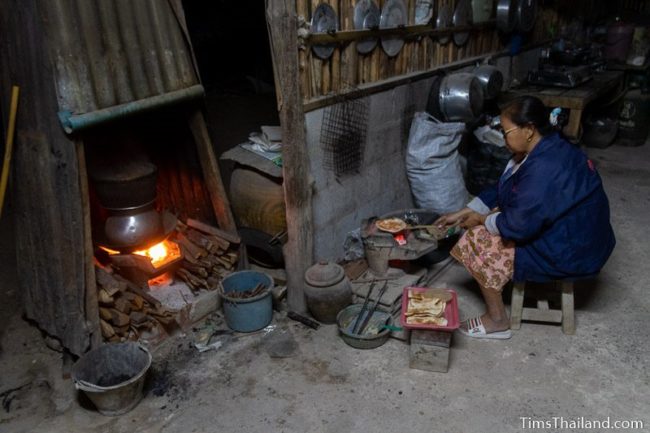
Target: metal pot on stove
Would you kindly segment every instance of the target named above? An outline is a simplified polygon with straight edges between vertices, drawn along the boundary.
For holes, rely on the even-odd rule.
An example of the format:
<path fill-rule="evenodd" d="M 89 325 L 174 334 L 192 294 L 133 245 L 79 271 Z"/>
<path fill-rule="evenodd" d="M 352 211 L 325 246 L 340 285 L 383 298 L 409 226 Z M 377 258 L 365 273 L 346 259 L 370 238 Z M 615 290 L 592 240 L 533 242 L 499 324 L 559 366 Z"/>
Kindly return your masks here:
<path fill-rule="evenodd" d="M 97 197 L 106 214 L 101 229 L 96 229 L 97 240 L 104 246 L 123 252 L 133 251 L 160 241 L 164 239 L 166 233 L 170 231 L 167 226 L 172 226 L 171 222 L 166 225 L 163 216 L 155 210 L 156 192 L 157 167 L 150 162 L 134 161 L 128 161 L 117 165 L 111 165 L 104 167 L 96 167 L 90 174 Z"/>
<path fill-rule="evenodd" d="M 474 120 L 481 114 L 484 103 L 484 93 L 480 82 L 474 74 L 466 72 L 460 72 L 445 76 L 442 80 L 440 86 L 439 101 L 440 109 L 442 113 L 447 121 L 466 122 L 470 122 Z"/>

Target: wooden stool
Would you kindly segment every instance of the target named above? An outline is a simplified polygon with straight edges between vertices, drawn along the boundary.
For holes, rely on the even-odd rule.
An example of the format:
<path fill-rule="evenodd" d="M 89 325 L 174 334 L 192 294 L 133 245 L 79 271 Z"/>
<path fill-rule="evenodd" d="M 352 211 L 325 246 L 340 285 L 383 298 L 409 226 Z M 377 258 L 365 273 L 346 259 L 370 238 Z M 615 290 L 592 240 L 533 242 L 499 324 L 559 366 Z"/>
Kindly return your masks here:
<path fill-rule="evenodd" d="M 561 310 L 549 309 L 548 299 L 543 299 L 537 300 L 537 308 L 523 308 L 524 296 L 525 282 L 514 282 L 511 301 L 511 329 L 520 329 L 522 320 L 545 322 L 558 323 L 562 323 L 562 329 L 565 334 L 575 334 L 574 299 L 574 286 L 572 281 L 559 281 L 562 290 L 561 299 Z"/>

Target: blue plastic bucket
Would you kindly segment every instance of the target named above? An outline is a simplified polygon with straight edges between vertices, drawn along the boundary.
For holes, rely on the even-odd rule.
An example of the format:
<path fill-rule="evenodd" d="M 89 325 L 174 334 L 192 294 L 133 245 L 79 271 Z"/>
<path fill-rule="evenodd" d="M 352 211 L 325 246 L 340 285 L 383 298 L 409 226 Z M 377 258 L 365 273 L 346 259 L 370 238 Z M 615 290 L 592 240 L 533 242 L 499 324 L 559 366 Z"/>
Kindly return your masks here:
<path fill-rule="evenodd" d="M 221 296 L 223 300 L 223 307 L 225 319 L 227 324 L 232 330 L 240 332 L 252 332 L 266 327 L 272 321 L 272 303 L 271 290 L 273 286 L 273 281 L 271 277 L 263 272 L 253 271 L 240 271 L 230 274 L 221 281 Z M 261 283 L 266 287 L 265 291 L 259 295 L 249 298 L 239 298 L 229 297 L 228 294 L 234 292 L 242 292 L 251 290 Z"/>

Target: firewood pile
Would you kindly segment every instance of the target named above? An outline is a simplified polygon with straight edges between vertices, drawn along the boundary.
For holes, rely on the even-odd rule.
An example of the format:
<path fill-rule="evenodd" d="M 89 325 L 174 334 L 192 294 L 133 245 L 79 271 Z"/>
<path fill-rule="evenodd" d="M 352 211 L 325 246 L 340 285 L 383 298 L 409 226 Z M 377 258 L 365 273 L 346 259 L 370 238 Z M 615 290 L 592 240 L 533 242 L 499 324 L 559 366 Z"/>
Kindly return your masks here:
<path fill-rule="evenodd" d="M 178 311 L 171 311 L 167 309 L 145 289 L 119 274 L 119 270 L 110 265 L 103 265 L 96 261 L 95 265 L 98 294 L 101 332 L 105 341 L 114 342 L 140 339 L 140 335 L 163 335 L 176 327 L 181 319 Z M 217 290 L 220 280 L 235 270 L 239 259 L 239 248 L 240 240 L 238 236 L 189 218 L 185 223 L 178 221 L 176 231 L 171 238 L 179 245 L 183 258 L 180 265 L 176 270 L 174 276 L 184 282 L 195 295 L 202 290 Z"/>
<path fill-rule="evenodd" d="M 240 241 L 238 236 L 224 231 L 192 219 L 188 219 L 186 223 L 178 222 L 175 240 L 179 245 L 184 258 L 180 268 L 176 271 L 176 275 L 185 282 L 193 292 L 197 292 L 201 289 L 210 290 L 215 290 L 222 279 L 235 270 L 239 257 L 238 249 Z"/>
<path fill-rule="evenodd" d="M 166 309 L 160 302 L 150 295 L 143 289 L 116 273 L 110 265 L 104 267 L 96 262 L 95 269 L 98 293 L 101 334 L 106 342 L 118 342 L 130 340 L 139 340 L 141 333 L 156 334 L 164 333 L 166 329 L 174 325 L 176 318 L 176 314 Z"/>

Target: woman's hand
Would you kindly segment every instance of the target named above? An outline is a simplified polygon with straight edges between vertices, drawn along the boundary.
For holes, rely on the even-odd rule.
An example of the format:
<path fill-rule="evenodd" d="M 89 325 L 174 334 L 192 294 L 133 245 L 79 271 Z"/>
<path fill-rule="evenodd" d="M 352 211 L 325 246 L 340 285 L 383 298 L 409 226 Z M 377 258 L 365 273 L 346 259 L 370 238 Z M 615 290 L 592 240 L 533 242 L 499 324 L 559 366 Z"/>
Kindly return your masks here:
<path fill-rule="evenodd" d="M 474 211 L 465 216 L 461 222 L 460 221 L 460 226 L 465 229 L 468 229 L 480 225 L 484 225 L 487 216 L 478 213 Z"/>
<path fill-rule="evenodd" d="M 466 216 L 474 212 L 474 211 L 467 207 L 459 211 L 452 213 L 446 214 L 437 219 L 433 224 L 440 228 L 446 227 L 455 226 L 459 224 L 464 220 Z"/>

